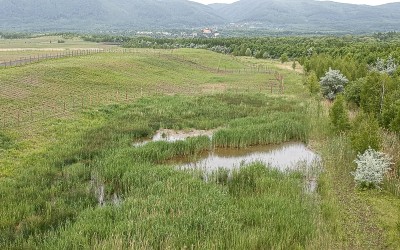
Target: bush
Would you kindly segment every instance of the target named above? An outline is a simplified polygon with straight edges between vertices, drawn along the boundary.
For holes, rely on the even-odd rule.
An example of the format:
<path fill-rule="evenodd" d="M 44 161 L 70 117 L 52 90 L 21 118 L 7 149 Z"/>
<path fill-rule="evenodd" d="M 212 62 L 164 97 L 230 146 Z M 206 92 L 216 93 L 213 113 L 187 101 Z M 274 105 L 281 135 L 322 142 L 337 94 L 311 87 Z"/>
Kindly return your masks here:
<path fill-rule="evenodd" d="M 369 148 L 375 149 L 376 150 L 380 150 L 382 141 L 379 133 L 379 124 L 376 118 L 371 115 L 367 115 L 363 113 L 360 113 L 353 122 L 353 126 L 352 131 L 350 136 L 352 147 L 357 153 L 363 152 Z"/>
<path fill-rule="evenodd" d="M 390 169 L 391 162 L 391 158 L 385 154 L 381 152 L 376 151 L 373 149 L 369 148 L 362 154 L 358 154 L 356 161 L 357 167 L 356 171 L 352 173 L 357 186 L 361 188 L 380 188 L 380 184 L 383 182 L 384 176 Z"/>
<path fill-rule="evenodd" d="M 285 53 L 281 55 L 280 59 L 281 63 L 284 63 L 289 61 L 288 55 Z"/>

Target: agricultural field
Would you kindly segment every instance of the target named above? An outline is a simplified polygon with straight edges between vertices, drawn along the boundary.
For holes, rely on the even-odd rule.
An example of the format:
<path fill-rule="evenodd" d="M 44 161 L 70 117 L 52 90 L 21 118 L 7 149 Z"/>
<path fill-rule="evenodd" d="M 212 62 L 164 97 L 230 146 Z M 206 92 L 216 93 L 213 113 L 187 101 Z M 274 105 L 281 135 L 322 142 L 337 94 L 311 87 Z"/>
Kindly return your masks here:
<path fill-rule="evenodd" d="M 355 168 L 353 161 L 356 154 L 350 147 L 346 136 L 331 133 L 328 111 L 332 104 L 312 97 L 303 83 L 303 74 L 277 61 L 225 55 L 205 50 L 184 49 L 164 50 L 136 49 L 119 50 L 89 55 L 47 60 L 19 67 L 0 69 L 0 249 L 127 249 L 246 249 L 398 249 L 400 245 L 400 201 L 394 192 L 373 190 L 361 191 L 356 188 L 351 173 Z M 299 161 L 292 170 L 282 170 L 262 161 L 241 162 L 239 168 L 208 171 L 200 168 L 178 169 L 180 162 L 195 162 L 204 155 L 227 151 L 232 155 L 255 148 L 273 148 L 296 142 L 317 155 L 319 159 L 310 169 Z M 170 131 L 194 135 L 184 140 L 150 140 L 158 133 L 165 138 Z M 285 88 L 270 84 L 283 75 Z M 394 139 L 386 145 L 397 145 Z M 314 188 L 306 188 L 310 182 Z"/>
<path fill-rule="evenodd" d="M 40 36 L 35 38 L 17 39 L 0 39 L 0 64 L 6 62 L 34 57 L 53 56 L 59 55 L 67 52 L 83 50 L 108 50 L 117 49 L 116 46 L 105 44 L 88 42 L 76 37 L 72 38 L 68 38 L 60 36 Z"/>

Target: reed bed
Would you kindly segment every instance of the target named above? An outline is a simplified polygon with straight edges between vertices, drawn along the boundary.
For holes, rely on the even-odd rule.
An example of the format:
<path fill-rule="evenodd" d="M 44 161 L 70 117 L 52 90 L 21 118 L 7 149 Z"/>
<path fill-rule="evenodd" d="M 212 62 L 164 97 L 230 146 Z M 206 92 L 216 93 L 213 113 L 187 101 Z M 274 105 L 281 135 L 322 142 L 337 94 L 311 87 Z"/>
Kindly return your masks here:
<path fill-rule="evenodd" d="M 291 140 L 307 141 L 307 119 L 299 112 L 301 108 L 295 102 L 254 93 L 243 94 L 227 93 L 223 94 L 193 97 L 178 96 L 157 96 L 142 98 L 135 103 L 123 105 L 111 105 L 95 110 L 87 110 L 83 115 L 87 120 L 88 129 L 72 133 L 74 127 L 67 128 L 62 124 L 53 129 L 60 138 L 56 147 L 38 153 L 26 161 L 26 166 L 16 178 L 3 179 L 0 188 L 3 205 L 0 209 L 0 247 L 5 248 L 21 248 L 64 249 L 95 246 L 99 248 L 116 247 L 129 248 L 224 248 L 241 249 L 245 247 L 256 249 L 261 247 L 276 248 L 304 248 L 314 236 L 314 201 L 302 192 L 303 177 L 297 174 L 283 174 L 260 165 L 249 166 L 232 175 L 232 181 L 223 185 L 215 183 L 207 183 L 187 172 L 176 170 L 174 166 L 168 165 L 169 160 L 177 158 L 193 158 L 210 150 L 212 146 L 247 146 L 281 142 Z M 215 134 L 212 142 L 206 135 L 175 142 L 151 142 L 140 147 L 134 147 L 132 143 L 151 137 L 159 128 L 182 129 L 212 129 L 225 127 Z M 281 110 L 291 110 L 287 114 Z"/>

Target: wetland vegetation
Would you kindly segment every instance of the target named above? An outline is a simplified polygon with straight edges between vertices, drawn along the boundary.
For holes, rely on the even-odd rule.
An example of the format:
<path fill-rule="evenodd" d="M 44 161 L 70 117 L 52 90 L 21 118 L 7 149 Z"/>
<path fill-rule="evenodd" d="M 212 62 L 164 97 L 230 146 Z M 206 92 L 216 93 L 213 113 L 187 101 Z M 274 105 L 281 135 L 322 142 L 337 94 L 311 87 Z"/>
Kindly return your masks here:
<path fill-rule="evenodd" d="M 0 69 L 0 87 L 7 91 L 0 94 L 0 111 L 7 114 L 20 110 L 21 114 L 37 108 L 40 114 L 44 102 L 63 105 L 67 100 L 94 100 L 68 108 L 61 114 L 20 123 L 16 126 L 3 126 L 0 135 L 0 249 L 74 249 L 79 248 L 110 249 L 119 248 L 146 249 L 185 248 L 208 249 L 380 249 L 384 248 L 395 249 L 400 246 L 400 206 L 397 175 L 393 171 L 393 178 L 386 178 L 381 190 L 370 189 L 363 191 L 356 187 L 353 177 L 356 155 L 349 131 L 338 132 L 330 120 L 329 110 L 333 104 L 310 94 L 302 74 L 273 60 L 231 56 L 204 50 L 185 49 L 173 50 L 152 50 L 135 48 L 130 51 L 102 53 L 74 58 L 55 59 L 17 68 Z M 288 171 L 275 168 L 274 163 L 258 161 L 241 162 L 241 167 L 230 171 L 223 169 L 211 171 L 205 179 L 202 169 L 186 170 L 178 169 L 179 161 L 194 162 L 215 151 L 247 152 L 257 148 L 276 147 L 286 143 L 301 143 L 307 152 L 314 152 L 322 158 L 317 167 L 306 171 L 301 161 L 299 167 Z M 381 129 L 382 124 L 377 122 L 382 148 L 398 164 L 399 141 L 393 131 Z M 136 145 L 151 138 L 161 131 L 214 131 L 210 133 L 199 133 L 181 140 L 158 140 Z M 259 70 L 266 68 L 285 76 L 285 92 L 271 91 L 267 82 L 275 76 Z M 314 192 L 308 192 L 305 187 L 311 179 Z M 115 92 L 127 94 L 128 98 L 117 98 Z"/>

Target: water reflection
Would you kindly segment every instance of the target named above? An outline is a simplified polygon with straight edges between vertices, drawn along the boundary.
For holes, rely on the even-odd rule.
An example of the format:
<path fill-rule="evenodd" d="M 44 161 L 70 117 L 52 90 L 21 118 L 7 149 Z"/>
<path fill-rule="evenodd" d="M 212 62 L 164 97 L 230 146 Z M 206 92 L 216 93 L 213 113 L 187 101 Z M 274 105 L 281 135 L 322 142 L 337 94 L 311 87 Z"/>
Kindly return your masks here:
<path fill-rule="evenodd" d="M 173 142 L 178 141 L 182 141 L 188 138 L 202 136 L 207 136 L 211 139 L 215 131 L 216 130 L 196 130 L 182 131 L 178 131 L 167 129 L 159 129 L 151 139 L 142 141 L 140 142 L 134 143 L 133 146 L 138 147 L 142 146 L 150 142 L 159 141 Z"/>
<path fill-rule="evenodd" d="M 289 170 L 295 170 L 301 167 L 311 168 L 311 167 L 320 161 L 320 157 L 301 143 L 283 143 L 285 144 L 275 145 L 252 147 L 244 149 L 217 149 L 201 157 L 198 160 L 191 162 L 178 161 L 179 169 L 202 169 L 208 172 L 213 171 L 219 168 L 234 169 L 255 162 L 260 162 L 271 167 L 277 168 L 284 171 Z"/>

